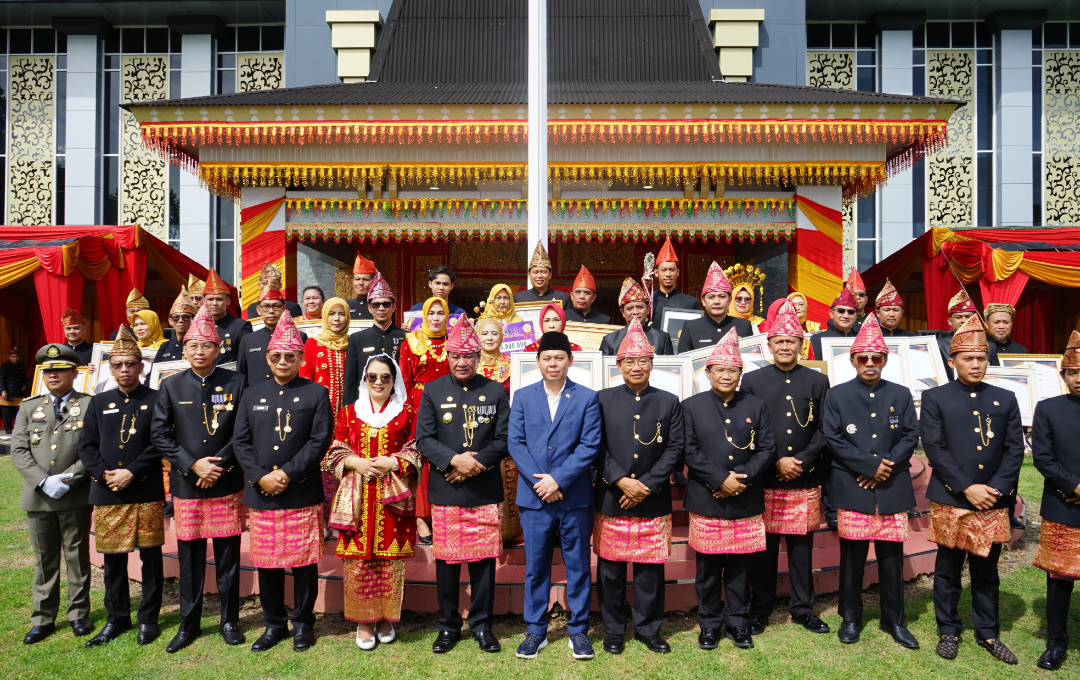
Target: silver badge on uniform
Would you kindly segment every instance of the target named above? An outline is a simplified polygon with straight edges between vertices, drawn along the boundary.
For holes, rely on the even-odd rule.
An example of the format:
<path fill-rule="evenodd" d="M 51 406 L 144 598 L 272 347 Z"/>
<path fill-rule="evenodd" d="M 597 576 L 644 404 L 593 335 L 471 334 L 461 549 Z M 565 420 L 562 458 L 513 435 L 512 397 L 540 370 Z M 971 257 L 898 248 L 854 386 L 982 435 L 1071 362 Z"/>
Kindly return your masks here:
<path fill-rule="evenodd" d="M 848 424 L 846 428 L 847 433 L 850 434 L 854 434 L 858 431 L 855 424 Z"/>

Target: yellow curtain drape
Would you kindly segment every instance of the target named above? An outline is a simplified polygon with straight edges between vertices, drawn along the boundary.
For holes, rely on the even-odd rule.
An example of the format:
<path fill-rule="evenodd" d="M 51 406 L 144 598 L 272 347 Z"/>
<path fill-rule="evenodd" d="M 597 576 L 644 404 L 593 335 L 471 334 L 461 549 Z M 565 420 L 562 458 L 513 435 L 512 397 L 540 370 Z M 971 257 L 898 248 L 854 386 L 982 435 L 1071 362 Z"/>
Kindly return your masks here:
<path fill-rule="evenodd" d="M 1064 287 L 1080 287 L 1080 267 L 1077 267 L 1041 262 L 1025 258 L 1020 263 L 1018 269 L 1032 278 L 1042 282 Z"/>
<path fill-rule="evenodd" d="M 843 227 L 841 222 L 830 219 L 820 212 L 811 207 L 804 201 L 797 201 L 797 205 L 799 209 L 811 222 L 818 230 L 832 240 L 838 243 L 842 243 L 843 239 Z"/>
<path fill-rule="evenodd" d="M 285 197 L 283 196 L 265 210 L 257 214 L 245 222 L 241 222 L 241 243 L 243 244 L 265 232 L 268 227 L 284 203 Z"/>
<path fill-rule="evenodd" d="M 32 256 L 24 260 L 0 267 L 0 288 L 6 287 L 27 276 L 28 276 L 41 267 L 40 261 L 36 258 Z"/>
<path fill-rule="evenodd" d="M 997 249 L 993 249 L 991 258 L 994 281 L 1001 281 L 1010 276 L 1018 270 L 1025 259 L 1023 251 L 1008 251 Z"/>
<path fill-rule="evenodd" d="M 827 304 L 833 300 L 843 284 L 842 278 L 801 256 L 798 255 L 794 275 L 789 268 L 789 286 L 812 299 L 823 302 Z"/>

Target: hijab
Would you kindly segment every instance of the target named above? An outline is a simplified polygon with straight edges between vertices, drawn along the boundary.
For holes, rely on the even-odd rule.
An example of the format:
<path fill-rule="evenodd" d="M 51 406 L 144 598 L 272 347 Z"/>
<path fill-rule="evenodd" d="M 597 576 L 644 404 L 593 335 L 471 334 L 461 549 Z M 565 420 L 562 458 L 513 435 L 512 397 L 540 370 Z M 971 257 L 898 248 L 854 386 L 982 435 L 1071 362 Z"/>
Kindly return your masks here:
<path fill-rule="evenodd" d="M 799 319 L 800 323 L 805 323 L 808 310 L 808 301 L 805 295 L 798 291 L 794 291 L 787 296 L 787 300 L 792 300 L 796 297 L 802 298 L 806 310 L 799 314 Z"/>
<path fill-rule="evenodd" d="M 402 412 L 406 404 L 407 394 L 404 384 L 401 370 L 395 361 L 385 353 L 381 353 L 368 358 L 361 376 L 361 384 L 358 397 L 354 405 L 354 410 L 358 418 L 370 427 L 379 428 L 384 427 Z M 366 386 L 366 376 L 368 368 L 373 361 L 379 361 L 388 365 L 391 373 L 394 377 L 394 385 L 392 393 L 381 412 L 375 412 L 372 400 Z"/>
<path fill-rule="evenodd" d="M 766 320 L 763 322 L 759 323 L 759 331 L 763 333 L 768 331 L 775 322 L 779 309 L 787 300 L 787 298 L 781 298 L 774 301 L 770 306 L 768 310 Z"/>
<path fill-rule="evenodd" d="M 481 356 L 480 360 L 481 364 L 494 365 L 500 361 L 503 355 L 501 350 L 501 346 L 503 339 L 503 327 L 501 321 L 495 318 L 487 318 L 478 320 L 476 328 L 478 334 L 482 334 L 484 330 L 487 326 L 493 326 L 497 328 L 499 333 L 499 347 L 493 352 L 489 352 L 483 349 L 483 343 L 481 340 Z"/>
<path fill-rule="evenodd" d="M 748 320 L 754 317 L 753 311 L 756 298 L 751 287 L 745 284 L 738 284 L 733 287 L 731 294 L 731 300 L 729 307 L 728 315 L 734 317 Z M 749 311 L 745 312 L 739 312 L 736 306 L 735 298 L 740 290 L 744 290 L 751 296 L 751 302 Z"/>
<path fill-rule="evenodd" d="M 543 328 L 543 321 L 547 314 L 548 309 L 551 309 L 555 311 L 561 320 L 561 325 L 558 332 L 564 332 L 567 321 L 566 315 L 561 305 L 549 303 L 542 308 L 539 320 L 542 332 Z"/>
<path fill-rule="evenodd" d="M 143 320 L 149 326 L 149 335 L 143 339 L 136 336 L 140 348 L 157 348 L 164 344 L 165 340 L 158 316 L 153 310 L 140 310 L 132 314 L 131 320 L 133 325 L 134 318 L 137 317 Z"/>
<path fill-rule="evenodd" d="M 500 320 L 504 325 L 507 323 L 519 322 L 523 320 L 520 316 L 516 314 L 516 307 L 513 296 L 513 292 L 507 284 L 495 284 L 490 292 L 481 318 L 494 318 Z M 496 309 L 495 302 L 495 297 L 500 292 L 505 292 L 509 297 L 509 308 L 504 312 L 500 312 Z"/>
<path fill-rule="evenodd" d="M 419 332 L 427 338 L 444 338 L 446 335 L 446 328 L 451 322 L 448 306 L 446 301 L 438 297 L 430 297 L 424 302 L 422 310 L 422 325 Z M 436 304 L 441 305 L 446 315 L 446 322 L 442 331 L 437 333 L 430 328 L 428 324 L 428 315 L 431 307 Z"/>
<path fill-rule="evenodd" d="M 320 331 L 314 338 L 319 344 L 331 350 L 343 351 L 347 349 L 349 338 L 349 321 L 350 313 L 348 304 L 344 299 L 333 297 L 326 301 L 322 307 L 321 318 L 322 327 Z M 346 325 L 342 331 L 336 332 L 330 328 L 328 318 L 334 306 L 339 306 L 345 311 L 346 319 Z"/>

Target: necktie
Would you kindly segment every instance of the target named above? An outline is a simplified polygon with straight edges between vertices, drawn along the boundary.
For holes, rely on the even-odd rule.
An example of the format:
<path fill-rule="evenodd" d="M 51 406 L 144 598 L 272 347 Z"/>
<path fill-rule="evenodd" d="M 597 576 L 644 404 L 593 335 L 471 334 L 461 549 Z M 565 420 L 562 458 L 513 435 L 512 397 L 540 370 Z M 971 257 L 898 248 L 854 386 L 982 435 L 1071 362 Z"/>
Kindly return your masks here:
<path fill-rule="evenodd" d="M 54 400 L 54 415 L 56 420 L 59 420 L 61 416 L 61 406 L 64 398 L 55 395 Z"/>

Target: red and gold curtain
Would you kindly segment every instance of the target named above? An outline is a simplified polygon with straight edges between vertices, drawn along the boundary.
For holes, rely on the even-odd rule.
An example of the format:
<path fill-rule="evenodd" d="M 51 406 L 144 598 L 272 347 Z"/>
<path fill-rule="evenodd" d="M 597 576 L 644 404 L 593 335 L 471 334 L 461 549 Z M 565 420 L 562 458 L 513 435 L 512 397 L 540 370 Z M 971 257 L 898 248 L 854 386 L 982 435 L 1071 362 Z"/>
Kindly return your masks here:
<path fill-rule="evenodd" d="M 808 300 L 807 318 L 823 324 L 828 320 L 831 303 L 843 285 L 842 260 L 842 213 L 800 196 L 796 196 L 797 206 L 817 229 L 796 229 L 796 237 L 788 251 L 788 285 L 790 290 L 802 292 Z"/>

